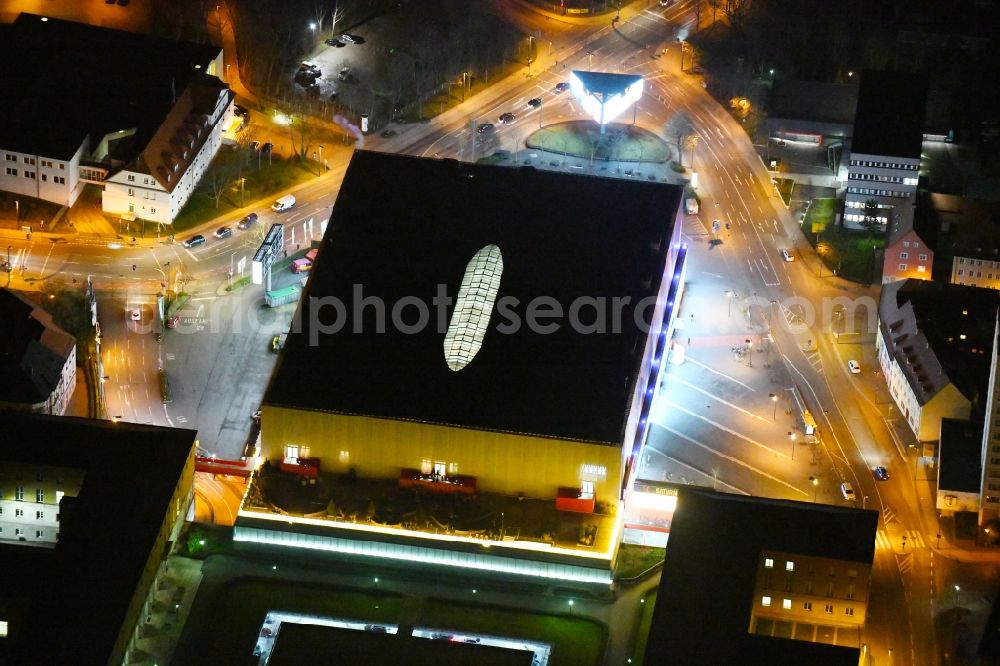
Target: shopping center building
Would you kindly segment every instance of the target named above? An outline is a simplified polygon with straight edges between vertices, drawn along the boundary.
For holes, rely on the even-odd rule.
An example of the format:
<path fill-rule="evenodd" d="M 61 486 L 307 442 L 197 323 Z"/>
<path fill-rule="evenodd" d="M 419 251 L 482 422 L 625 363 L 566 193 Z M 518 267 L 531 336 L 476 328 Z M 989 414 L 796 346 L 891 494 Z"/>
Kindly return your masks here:
<path fill-rule="evenodd" d="M 673 332 L 673 315 L 683 287 L 686 250 L 681 241 L 680 186 L 479 165 L 360 151 L 352 159 L 301 303 L 262 407 L 262 457 L 266 460 L 252 480 L 235 528 L 236 542 L 300 547 L 428 565 L 436 564 L 589 583 L 610 583 L 623 525 L 624 508 L 641 457 L 649 413 Z"/>

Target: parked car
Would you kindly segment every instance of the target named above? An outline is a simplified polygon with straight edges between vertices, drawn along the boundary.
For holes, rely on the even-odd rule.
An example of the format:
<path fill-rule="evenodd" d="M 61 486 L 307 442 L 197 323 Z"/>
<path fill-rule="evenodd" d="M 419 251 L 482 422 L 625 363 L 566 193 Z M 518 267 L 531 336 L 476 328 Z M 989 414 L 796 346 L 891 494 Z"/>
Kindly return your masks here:
<path fill-rule="evenodd" d="M 373 633 L 388 633 L 387 627 L 380 625 L 373 624 L 369 624 L 365 626 L 365 631 Z"/>
<path fill-rule="evenodd" d="M 852 484 L 848 482 L 841 483 L 841 489 L 842 495 L 846 501 L 856 501 L 856 496 Z"/>
<path fill-rule="evenodd" d="M 131 309 L 129 314 L 131 321 L 141 321 L 141 311 L 138 309 Z"/>
<path fill-rule="evenodd" d="M 490 123 L 484 123 L 479 125 L 477 129 L 477 133 L 482 134 L 486 134 L 491 133 L 495 131 L 495 126 Z"/>
<path fill-rule="evenodd" d="M 884 466 L 878 466 L 874 468 L 873 473 L 876 478 L 881 481 L 885 481 L 889 479 L 889 474 L 887 470 Z"/>
<path fill-rule="evenodd" d="M 347 43 L 358 45 L 365 43 L 365 39 L 356 35 L 344 34 L 340 36 L 340 40 Z"/>
<path fill-rule="evenodd" d="M 198 234 L 189 238 L 182 242 L 182 245 L 186 248 L 192 248 L 203 244 L 206 242 L 206 238 L 202 235 Z"/>
<path fill-rule="evenodd" d="M 314 76 L 320 76 L 321 72 L 320 68 L 317 64 L 310 61 L 301 61 L 299 68 L 300 71 L 308 71 L 314 73 Z"/>
<path fill-rule="evenodd" d="M 554 88 L 554 92 L 558 94 L 566 91 L 570 87 L 568 82 L 558 82 Z"/>
<path fill-rule="evenodd" d="M 349 80 L 351 70 L 350 67 L 343 67 L 340 71 L 338 75 L 338 81 L 345 82 Z"/>
<path fill-rule="evenodd" d="M 434 640 L 444 640 L 449 641 L 453 639 L 455 635 L 444 633 L 433 633 L 431 637 L 433 641 Z"/>
<path fill-rule="evenodd" d="M 296 203 L 296 198 L 292 195 L 286 195 L 279 198 L 272 205 L 272 210 L 276 212 L 284 212 L 294 207 Z"/>
<path fill-rule="evenodd" d="M 232 227 L 221 227 L 214 232 L 214 237 L 221 239 L 227 238 L 232 236 L 233 232 Z"/>
<path fill-rule="evenodd" d="M 287 338 L 287 333 L 281 333 L 280 335 L 276 335 L 272 337 L 270 350 L 275 353 L 280 351 L 284 346 Z"/>
<path fill-rule="evenodd" d="M 258 220 L 258 215 L 255 213 L 250 213 L 238 222 L 237 227 L 241 230 L 245 230 L 256 224 Z"/>
<path fill-rule="evenodd" d="M 527 103 L 528 108 L 539 108 L 542 104 L 542 98 L 532 98 Z"/>
<path fill-rule="evenodd" d="M 852 374 L 861 374 L 861 367 L 859 363 L 855 360 L 851 359 L 847 363 L 849 370 Z"/>
<path fill-rule="evenodd" d="M 337 38 L 330 38 L 324 41 L 329 46 L 337 48 L 341 48 L 346 46 L 346 43 Z"/>
<path fill-rule="evenodd" d="M 249 110 L 241 105 L 235 103 L 234 108 L 234 114 L 243 117 L 249 117 Z"/>
<path fill-rule="evenodd" d="M 180 316 L 175 314 L 166 321 L 166 327 L 169 329 L 175 329 L 179 325 L 180 321 Z"/>
<path fill-rule="evenodd" d="M 265 154 L 271 152 L 273 149 L 273 143 L 267 142 L 260 146 L 260 152 Z"/>
<path fill-rule="evenodd" d="M 515 114 L 511 112 L 507 112 L 499 115 L 499 122 L 502 124 L 509 124 L 513 123 L 516 119 Z"/>
<path fill-rule="evenodd" d="M 780 252 L 782 257 L 784 261 L 789 262 L 794 262 L 794 257 L 789 250 L 785 249 L 781 249 Z"/>

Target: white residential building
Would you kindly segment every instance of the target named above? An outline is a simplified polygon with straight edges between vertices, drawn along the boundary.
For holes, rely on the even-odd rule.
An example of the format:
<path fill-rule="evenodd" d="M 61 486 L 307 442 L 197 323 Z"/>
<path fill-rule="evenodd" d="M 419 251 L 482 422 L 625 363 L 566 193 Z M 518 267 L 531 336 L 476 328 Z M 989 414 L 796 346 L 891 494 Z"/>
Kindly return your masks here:
<path fill-rule="evenodd" d="M 137 158 L 132 162 L 106 179 L 101 205 L 105 212 L 128 219 L 142 219 L 164 224 L 170 224 L 190 197 L 202 176 L 221 146 L 224 127 L 232 118 L 234 94 L 218 78 L 206 76 L 195 80 L 183 93 L 163 123 Z"/>
<path fill-rule="evenodd" d="M 0 463 L 0 543 L 7 541 L 27 542 L 33 545 L 56 545 L 60 529 L 60 503 L 64 496 L 77 497 L 85 474 L 77 469 L 25 464 L 7 461 Z"/>

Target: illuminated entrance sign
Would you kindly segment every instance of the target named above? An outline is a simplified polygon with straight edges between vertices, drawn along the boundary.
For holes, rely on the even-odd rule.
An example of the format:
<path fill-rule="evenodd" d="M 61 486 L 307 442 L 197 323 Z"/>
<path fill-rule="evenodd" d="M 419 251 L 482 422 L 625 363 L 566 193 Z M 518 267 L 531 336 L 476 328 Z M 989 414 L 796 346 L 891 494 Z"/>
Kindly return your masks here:
<path fill-rule="evenodd" d="M 583 71 L 575 71 L 571 73 L 569 82 L 571 90 L 589 115 L 602 126 L 612 121 L 640 99 L 643 93 L 644 81 L 643 76 Z"/>

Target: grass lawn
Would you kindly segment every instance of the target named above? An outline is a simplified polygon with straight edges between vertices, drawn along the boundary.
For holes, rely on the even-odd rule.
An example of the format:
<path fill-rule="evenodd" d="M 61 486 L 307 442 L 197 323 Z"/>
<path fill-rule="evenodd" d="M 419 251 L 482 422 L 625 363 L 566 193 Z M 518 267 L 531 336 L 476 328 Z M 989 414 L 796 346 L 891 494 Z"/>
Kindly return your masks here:
<path fill-rule="evenodd" d="M 655 589 L 645 595 L 645 601 L 639 623 L 636 630 L 633 641 L 632 660 L 633 664 L 642 664 L 650 630 L 658 592 Z"/>
<path fill-rule="evenodd" d="M 780 195 L 786 207 L 790 204 L 790 202 L 795 183 L 794 179 L 780 178 L 775 178 L 775 184 Z"/>
<path fill-rule="evenodd" d="M 527 147 L 571 156 L 587 160 L 593 159 L 604 160 L 663 163 L 672 155 L 671 149 L 665 141 L 649 131 L 637 126 L 613 123 L 606 126 L 605 134 L 601 135 L 599 126 L 591 121 L 570 121 L 547 126 L 532 133 L 526 141 Z"/>
<path fill-rule="evenodd" d="M 419 621 L 422 625 L 449 630 L 474 632 L 497 636 L 516 637 L 549 643 L 553 646 L 552 657 L 548 663 L 552 666 L 587 666 L 600 664 L 604 649 L 605 631 L 603 627 L 585 618 L 524 613 L 491 607 L 464 605 L 438 600 L 429 600 L 420 613 Z"/>
<path fill-rule="evenodd" d="M 242 173 L 246 180 L 242 200 L 247 203 L 275 194 L 316 176 L 318 164 L 310 159 L 302 163 L 296 159 L 288 160 L 275 156 L 270 166 L 264 158 L 258 170 L 256 159 L 251 159 L 249 164 L 243 167 Z M 172 226 L 174 233 L 179 233 L 197 226 L 217 217 L 239 209 L 241 201 L 240 182 L 236 177 L 220 198 L 218 208 L 209 188 L 211 173 L 207 171 L 199 186 L 174 221 Z M 210 169 L 228 169 L 232 173 L 237 173 L 236 161 L 241 157 L 236 151 L 220 151 Z"/>
<path fill-rule="evenodd" d="M 665 549 L 661 548 L 631 544 L 622 544 L 619 550 L 617 566 L 615 573 L 616 578 L 633 578 L 648 570 L 656 564 L 664 561 Z"/>
<path fill-rule="evenodd" d="M 832 227 L 835 220 L 835 215 L 840 206 L 840 200 L 836 198 L 817 198 L 811 200 L 805 220 L 803 222 L 803 231 L 808 235 L 823 231 L 825 229 Z"/>
<path fill-rule="evenodd" d="M 286 611 L 379 623 L 396 623 L 405 611 L 407 600 L 395 595 L 364 592 L 320 586 L 257 580 L 236 580 L 222 587 L 213 602 L 211 626 L 202 626 L 198 631 L 198 662 L 215 664 L 240 663 L 243 655 L 250 655 L 268 611 Z"/>
<path fill-rule="evenodd" d="M 551 644 L 553 649 L 550 665 L 555 666 L 596 666 L 600 664 L 606 638 L 603 626 L 583 618 L 525 613 L 493 607 L 460 604 L 434 599 L 426 600 L 382 593 L 276 581 L 242 579 L 233 581 L 220 588 L 210 606 L 211 625 L 198 628 L 193 638 L 198 648 L 198 663 L 234 663 L 240 655 L 250 655 L 267 611 L 286 611 L 383 624 L 399 624 L 403 618 L 417 626 L 426 626 L 440 629 L 528 639 Z"/>
<path fill-rule="evenodd" d="M 873 265 L 873 249 L 885 247 L 885 237 L 870 237 L 864 232 L 846 232 L 832 225 L 819 234 L 811 233 L 804 234 L 817 250 L 827 269 L 845 278 L 867 284 L 871 282 L 876 269 Z"/>

